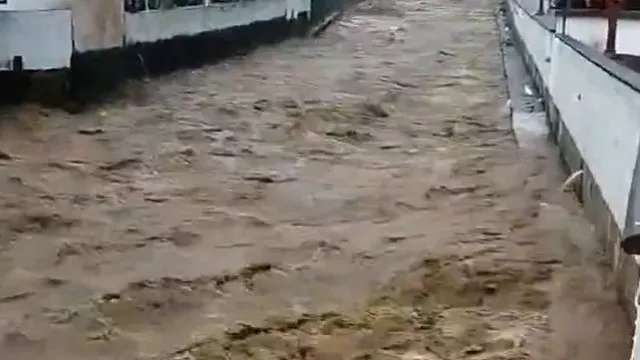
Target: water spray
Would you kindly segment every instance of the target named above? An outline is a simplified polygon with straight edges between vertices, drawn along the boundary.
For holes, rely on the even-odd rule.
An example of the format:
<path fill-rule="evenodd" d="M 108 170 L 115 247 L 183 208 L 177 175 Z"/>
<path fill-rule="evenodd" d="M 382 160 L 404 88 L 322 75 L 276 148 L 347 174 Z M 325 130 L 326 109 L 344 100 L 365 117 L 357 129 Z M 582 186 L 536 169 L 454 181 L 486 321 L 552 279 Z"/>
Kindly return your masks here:
<path fill-rule="evenodd" d="M 576 182 L 578 178 L 582 175 L 584 171 L 582 170 L 578 170 L 570 175 L 565 181 L 561 187 L 562 191 L 566 191 L 570 186 Z"/>

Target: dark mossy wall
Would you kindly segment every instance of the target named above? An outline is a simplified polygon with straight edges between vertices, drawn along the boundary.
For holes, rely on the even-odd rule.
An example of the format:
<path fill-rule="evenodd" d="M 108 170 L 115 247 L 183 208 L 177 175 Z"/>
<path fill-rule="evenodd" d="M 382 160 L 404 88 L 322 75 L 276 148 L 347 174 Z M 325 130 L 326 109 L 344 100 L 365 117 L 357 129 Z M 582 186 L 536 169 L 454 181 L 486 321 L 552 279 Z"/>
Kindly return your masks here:
<path fill-rule="evenodd" d="M 140 43 L 121 49 L 74 54 L 71 64 L 72 96 L 81 101 L 93 101 L 106 91 L 116 89 L 126 78 L 139 78 L 156 76 L 184 68 L 192 68 L 233 56 L 245 54 L 260 45 L 273 44 L 295 35 L 301 35 L 309 25 L 306 13 L 301 13 L 297 19 L 288 21 L 283 17 L 236 27 L 204 33 L 194 36 L 181 36 L 152 43 Z"/>

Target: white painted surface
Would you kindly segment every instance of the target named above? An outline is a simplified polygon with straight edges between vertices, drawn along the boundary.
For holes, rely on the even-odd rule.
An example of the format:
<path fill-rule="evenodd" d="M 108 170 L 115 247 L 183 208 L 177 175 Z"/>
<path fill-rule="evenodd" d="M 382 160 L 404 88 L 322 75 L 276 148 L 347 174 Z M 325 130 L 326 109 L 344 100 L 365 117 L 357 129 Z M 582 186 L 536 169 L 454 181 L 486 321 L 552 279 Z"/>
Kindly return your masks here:
<path fill-rule="evenodd" d="M 195 7 L 175 8 L 168 10 L 160 10 L 125 14 L 126 38 L 126 44 L 142 42 L 153 42 L 159 40 L 172 38 L 176 36 L 188 36 L 231 27 L 246 25 L 260 21 L 266 21 L 285 16 L 289 19 L 303 11 L 310 11 L 310 0 L 245 0 L 237 3 L 223 4 L 214 4 L 204 7 Z"/>
<path fill-rule="evenodd" d="M 72 0 L 7 0 L 7 4 L 0 4 L 0 11 L 22 11 L 43 10 L 70 9 L 71 7 Z"/>
<path fill-rule="evenodd" d="M 580 153 L 592 172 L 620 230 L 624 228 L 629 197 L 638 150 L 638 140 L 640 136 L 640 94 L 582 56 L 557 38 L 553 45 L 551 77 L 556 79 L 550 88 L 550 92 L 563 118 L 565 125 L 572 136 Z"/>
<path fill-rule="evenodd" d="M 548 85 L 550 72 L 550 63 L 546 60 L 551 54 L 551 42 L 553 38 L 553 34 L 543 27 L 516 4 L 512 4 L 514 24 L 524 43 L 532 57 L 539 71 L 544 83 Z"/>
<path fill-rule="evenodd" d="M 124 5 L 123 0 L 74 0 L 72 9 L 73 25 L 73 44 L 76 51 L 81 52 L 122 47 L 125 33 L 124 14 Z"/>
<path fill-rule="evenodd" d="M 603 51 L 605 47 L 608 26 L 606 18 L 581 17 L 574 16 L 566 18 L 565 34 L 570 36 L 582 42 L 587 45 Z M 637 36 L 640 32 L 640 20 L 628 19 L 619 19 L 618 23 L 616 39 L 616 48 L 618 52 L 627 54 L 640 55 L 640 43 Z M 558 17 L 557 23 L 561 22 L 561 17 Z M 562 29 L 557 26 L 558 32 Z"/>
<path fill-rule="evenodd" d="M 25 69 L 30 70 L 40 70 L 64 68 L 69 67 L 72 50 L 71 31 L 71 10 L 51 10 L 49 11 L 0 12 L 0 70 L 9 70 L 8 64 L 14 56 L 22 56 Z"/>
<path fill-rule="evenodd" d="M 514 15 L 515 25 L 543 78 L 562 117 L 566 129 L 571 135 L 582 157 L 591 170 L 620 232 L 624 228 L 628 206 L 628 202 L 639 145 L 640 129 L 640 93 L 611 75 L 578 53 L 530 17 L 511 0 L 513 8 L 517 8 Z M 587 35 L 596 33 L 593 22 L 588 21 L 567 26 L 568 33 Z M 549 62 L 544 61 L 544 56 L 549 56 Z M 560 33 L 560 26 L 555 27 Z"/>

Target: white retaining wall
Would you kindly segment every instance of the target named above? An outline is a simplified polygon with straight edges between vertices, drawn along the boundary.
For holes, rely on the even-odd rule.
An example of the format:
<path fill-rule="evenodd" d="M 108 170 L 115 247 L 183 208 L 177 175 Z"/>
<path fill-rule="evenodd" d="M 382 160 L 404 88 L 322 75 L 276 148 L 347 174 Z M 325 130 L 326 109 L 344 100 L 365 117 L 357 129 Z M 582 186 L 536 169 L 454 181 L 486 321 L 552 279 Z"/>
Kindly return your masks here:
<path fill-rule="evenodd" d="M 624 231 L 629 204 L 629 196 L 633 180 L 640 139 L 640 92 L 609 71 L 588 56 L 574 48 L 571 41 L 543 26 L 540 19 L 527 13 L 515 0 L 510 0 L 510 7 L 513 13 L 514 30 L 520 35 L 523 44 L 536 66 L 549 93 L 550 101 L 556 106 L 563 125 L 559 127 L 560 131 L 568 131 L 582 160 L 589 169 L 601 191 L 604 200 L 620 232 Z M 611 60 L 605 59 L 614 67 L 620 67 Z"/>
<path fill-rule="evenodd" d="M 565 34 L 556 34 L 563 31 L 558 20 L 551 28 L 537 16 L 526 13 L 516 0 L 508 0 L 514 35 L 527 64 L 543 94 L 550 127 L 559 147 L 561 156 L 571 171 L 582 170 L 580 193 L 585 209 L 585 214 L 594 225 L 596 236 L 608 254 L 620 301 L 633 319 L 638 311 L 639 265 L 640 257 L 627 255 L 621 249 L 621 237 L 639 232 L 640 225 L 640 170 L 638 164 L 640 129 L 640 74 L 622 66 L 603 55 L 601 49 L 592 47 Z M 640 341 L 635 341 L 631 360 L 636 360 L 640 350 Z M 636 321 L 636 334 L 640 337 L 640 322 Z M 576 26 L 568 32 L 576 35 Z M 542 51 L 550 43 L 547 53 Z M 539 60 L 546 55 L 545 63 Z"/>
<path fill-rule="evenodd" d="M 72 0 L 6 0 L 2 3 L 0 3 L 0 11 L 22 11 L 45 10 L 52 10 L 69 9 L 71 8 Z"/>
<path fill-rule="evenodd" d="M 628 207 L 628 201 L 634 174 L 640 135 L 640 93 L 587 59 L 564 42 L 556 38 L 553 45 L 551 64 L 551 76 L 555 80 L 548 90 L 561 115 L 564 126 L 569 132 L 574 141 L 582 159 L 590 169 L 621 233 L 624 229 Z"/>
<path fill-rule="evenodd" d="M 608 20 L 604 17 L 583 17 L 575 15 L 566 18 L 564 33 L 584 43 L 601 51 L 605 49 L 608 24 Z M 618 52 L 627 54 L 640 55 L 640 43 L 638 40 L 638 34 L 640 34 L 640 20 L 636 19 L 628 19 L 622 18 L 618 20 L 616 40 L 616 48 Z M 560 29 L 562 18 L 558 16 L 556 29 Z"/>
<path fill-rule="evenodd" d="M 0 71 L 11 69 L 11 61 L 14 56 L 22 56 L 25 70 L 45 70 L 69 67 L 72 52 L 71 13 L 70 8 L 60 10 L 50 10 L 42 11 L 38 10 L 28 11 L 0 11 Z"/>

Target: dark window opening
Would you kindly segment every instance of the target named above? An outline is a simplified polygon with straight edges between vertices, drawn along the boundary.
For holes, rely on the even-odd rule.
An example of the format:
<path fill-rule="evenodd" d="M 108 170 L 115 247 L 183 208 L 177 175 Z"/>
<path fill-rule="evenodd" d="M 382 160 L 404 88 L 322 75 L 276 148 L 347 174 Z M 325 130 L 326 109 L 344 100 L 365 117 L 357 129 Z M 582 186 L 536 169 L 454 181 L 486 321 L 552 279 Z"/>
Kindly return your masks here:
<path fill-rule="evenodd" d="M 126 12 L 133 13 L 146 10 L 145 1 L 146 0 L 124 0 L 124 7 Z"/>
<path fill-rule="evenodd" d="M 177 7 L 204 6 L 206 0 L 136 0 L 125 0 L 125 11 L 130 13 L 134 13 L 149 10 L 154 10 L 169 9 Z"/>
<path fill-rule="evenodd" d="M 204 0 L 148 0 L 148 5 L 150 10 L 166 9 L 170 9 L 176 7 L 202 6 L 204 5 Z"/>

